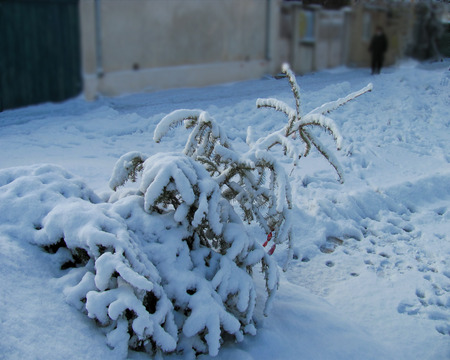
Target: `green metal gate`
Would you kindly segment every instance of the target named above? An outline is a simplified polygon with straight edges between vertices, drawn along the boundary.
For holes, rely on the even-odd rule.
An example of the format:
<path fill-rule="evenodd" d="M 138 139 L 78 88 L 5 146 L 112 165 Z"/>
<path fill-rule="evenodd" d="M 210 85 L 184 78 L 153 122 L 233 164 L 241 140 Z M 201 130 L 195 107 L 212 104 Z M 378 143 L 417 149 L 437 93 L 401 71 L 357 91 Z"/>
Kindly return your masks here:
<path fill-rule="evenodd" d="M 0 110 L 8 109 L 50 101 L 55 102 L 62 101 L 80 94 L 82 87 L 80 45 L 78 0 L 0 0 Z"/>

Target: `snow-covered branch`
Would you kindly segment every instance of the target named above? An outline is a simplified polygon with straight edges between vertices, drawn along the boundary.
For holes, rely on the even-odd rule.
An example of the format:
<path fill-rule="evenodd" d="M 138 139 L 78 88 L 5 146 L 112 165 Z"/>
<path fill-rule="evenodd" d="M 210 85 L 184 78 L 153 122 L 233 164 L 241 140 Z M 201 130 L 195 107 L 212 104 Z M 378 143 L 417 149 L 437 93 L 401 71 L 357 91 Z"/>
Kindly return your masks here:
<path fill-rule="evenodd" d="M 298 118 L 298 114 L 296 110 L 291 107 L 284 102 L 276 99 L 270 98 L 266 99 L 257 99 L 256 104 L 257 108 L 272 108 L 276 110 L 277 111 L 283 112 L 288 118 L 289 119 L 289 123 L 293 122 Z"/>
<path fill-rule="evenodd" d="M 368 92 L 372 91 L 373 87 L 373 83 L 369 83 L 367 86 L 357 91 L 350 94 L 343 98 L 330 102 L 324 104 L 314 109 L 310 112 L 309 111 L 308 115 L 317 114 L 324 114 L 329 113 L 334 110 L 348 102 Z"/>
<path fill-rule="evenodd" d="M 181 109 L 173 112 L 164 117 L 159 123 L 156 128 L 154 132 L 154 141 L 159 143 L 164 136 L 172 129 L 180 125 L 183 121 L 188 120 L 197 120 L 203 111 L 201 110 L 191 110 Z"/>
<path fill-rule="evenodd" d="M 288 64 L 284 64 L 282 70 L 286 74 L 292 90 L 296 105 L 296 111 L 284 102 L 272 98 L 266 99 L 258 99 L 256 103 L 258 108 L 264 107 L 271 108 L 284 113 L 288 117 L 288 122 L 285 128 L 284 135 L 287 138 L 291 136 L 298 131 L 300 140 L 304 143 L 304 147 L 303 156 L 307 156 L 310 152 L 312 144 L 316 148 L 335 169 L 341 182 L 343 181 L 343 173 L 340 165 L 337 159 L 313 134 L 308 128 L 314 126 L 322 127 L 330 132 L 334 138 L 338 151 L 342 146 L 343 139 L 335 122 L 330 118 L 324 115 L 332 111 L 350 101 L 372 90 L 373 86 L 371 83 L 361 89 L 335 101 L 326 103 L 311 111 L 305 116 L 301 115 L 300 91 L 294 74 Z M 282 141 L 280 138 L 281 132 L 275 132 L 268 135 L 258 142 L 258 146 L 262 147 L 268 150 L 276 144 L 282 145 L 285 153 L 294 160 L 294 166 L 300 157 L 300 153 L 293 144 L 293 141 Z"/>

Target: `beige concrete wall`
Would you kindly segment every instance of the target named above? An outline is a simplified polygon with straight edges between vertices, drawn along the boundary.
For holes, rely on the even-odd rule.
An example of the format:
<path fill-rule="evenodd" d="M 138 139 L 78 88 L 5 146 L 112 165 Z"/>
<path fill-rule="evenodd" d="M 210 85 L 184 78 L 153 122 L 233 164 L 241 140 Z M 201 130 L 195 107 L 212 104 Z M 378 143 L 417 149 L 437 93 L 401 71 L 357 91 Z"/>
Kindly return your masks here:
<path fill-rule="evenodd" d="M 80 0 L 80 27 L 81 39 L 82 61 L 83 71 L 86 73 L 93 74 L 96 70 L 96 55 L 95 32 L 95 19 L 94 0 Z"/>
<path fill-rule="evenodd" d="M 381 0 L 377 2 L 363 2 L 355 0 L 350 7 L 336 11 L 314 6 L 305 6 L 301 3 L 287 2 L 282 6 L 280 42 L 283 46 L 282 57 L 290 62 L 293 69 L 296 73 L 301 74 L 342 65 L 369 67 L 371 61 L 368 49 L 376 26 L 379 25 L 383 27 L 388 38 L 389 47 L 385 57 L 385 65 L 391 65 L 405 56 L 414 25 L 414 5 L 409 3 L 393 3 Z M 304 40 L 305 27 L 309 27 L 308 23 L 313 25 L 314 35 Z"/>
<path fill-rule="evenodd" d="M 345 15 L 344 11 L 326 10 L 317 12 L 316 21 L 316 38 L 315 57 L 316 61 L 314 70 L 319 70 L 336 67 L 344 64 L 345 59 L 344 52 L 346 48 L 345 45 Z"/>
<path fill-rule="evenodd" d="M 275 71 L 280 65 L 276 55 L 279 0 L 99 0 L 100 22 L 99 41 L 96 41 L 96 0 L 80 0 L 83 67 L 86 97 L 90 98 L 97 93 L 107 95 L 116 95 L 121 93 L 181 86 L 201 86 L 221 82 L 226 82 L 258 77 L 266 73 Z M 267 4 L 270 4 L 270 18 L 267 22 Z M 98 56 L 100 50 L 101 62 Z"/>
<path fill-rule="evenodd" d="M 81 45 L 82 63 L 83 85 L 85 97 L 91 100 L 97 95 L 98 79 L 96 74 L 97 68 L 97 63 L 96 59 L 97 55 L 96 48 L 96 38 L 94 0 L 80 0 L 80 29 Z"/>
<path fill-rule="evenodd" d="M 282 38 L 282 43 L 289 44 L 289 49 L 283 56 L 290 64 L 293 71 L 298 74 L 303 74 L 315 70 L 316 59 L 315 55 L 316 51 L 316 42 L 314 38 L 307 40 L 304 39 L 306 22 L 307 22 L 304 12 L 303 7 L 301 3 L 286 3 L 284 6 L 284 11 L 285 13 L 282 19 L 283 23 L 282 26 L 285 27 L 280 35 Z M 317 25 L 314 32 L 315 34 L 317 30 Z"/>
<path fill-rule="evenodd" d="M 398 60 L 405 56 L 405 52 L 411 37 L 411 32 L 413 28 L 414 18 L 413 13 L 415 7 L 411 4 L 396 4 L 389 7 L 380 2 L 380 6 L 369 6 L 363 3 L 353 6 L 351 16 L 351 27 L 353 30 L 350 36 L 349 58 L 348 65 L 370 67 L 370 53 L 368 50 L 370 43 L 371 36 L 374 34 L 376 26 L 382 26 L 389 42 L 388 50 L 385 56 L 385 65 L 392 65 Z"/>
<path fill-rule="evenodd" d="M 292 27 L 290 31 L 285 30 L 282 36 L 289 37 L 290 49 L 288 58 L 294 71 L 299 74 L 302 74 L 323 69 L 334 67 L 344 64 L 346 60 L 347 50 L 347 38 L 346 34 L 347 22 L 346 16 L 347 12 L 343 11 L 327 10 L 320 8 L 306 8 L 300 3 L 289 3 L 283 8 L 290 16 L 285 15 L 283 20 L 288 23 L 283 25 Z M 312 34 L 307 33 L 313 29 Z"/>

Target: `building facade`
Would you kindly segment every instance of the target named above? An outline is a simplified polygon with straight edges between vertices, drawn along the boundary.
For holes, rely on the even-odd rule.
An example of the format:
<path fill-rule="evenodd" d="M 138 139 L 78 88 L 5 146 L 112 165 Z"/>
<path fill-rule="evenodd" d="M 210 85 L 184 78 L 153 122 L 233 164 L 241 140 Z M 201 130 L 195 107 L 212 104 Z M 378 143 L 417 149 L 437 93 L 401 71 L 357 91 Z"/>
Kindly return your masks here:
<path fill-rule="evenodd" d="M 275 71 L 279 65 L 276 52 L 279 0 L 227 0 L 215 1 L 193 0 L 129 0 L 125 1 L 109 0 L 80 0 L 81 37 L 84 90 L 87 98 L 93 98 L 97 94 L 112 96 L 126 92 L 151 91 L 174 87 L 200 86 L 256 78 Z"/>
<path fill-rule="evenodd" d="M 362 67 L 370 67 L 369 43 L 376 26 L 383 26 L 390 46 L 386 56 L 386 65 L 391 65 L 413 50 L 425 54 L 436 48 L 435 43 L 424 44 L 419 41 L 425 29 L 432 28 L 422 22 L 430 17 L 419 10 L 422 2 L 376 0 L 343 0 L 336 2 L 315 0 L 301 1 L 273 0 L 3 0 L 0 9 L 0 27 L 2 34 L 0 65 L 0 110 L 48 101 L 60 101 L 83 93 L 86 99 L 178 87 L 194 87 L 259 78 L 265 75 L 275 75 L 280 71 L 282 63 L 288 62 L 297 75 L 343 65 Z M 442 2 L 432 3 L 427 9 L 448 18 L 449 5 Z"/>

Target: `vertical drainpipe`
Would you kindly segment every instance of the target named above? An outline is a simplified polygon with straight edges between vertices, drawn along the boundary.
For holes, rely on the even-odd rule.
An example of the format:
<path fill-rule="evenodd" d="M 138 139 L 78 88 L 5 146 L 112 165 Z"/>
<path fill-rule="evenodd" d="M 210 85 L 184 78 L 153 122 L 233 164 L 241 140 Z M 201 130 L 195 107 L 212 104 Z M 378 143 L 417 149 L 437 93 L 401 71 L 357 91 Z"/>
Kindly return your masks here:
<path fill-rule="evenodd" d="M 102 78 L 104 74 L 103 68 L 102 51 L 101 27 L 101 0 L 95 0 L 95 35 L 96 57 L 96 72 L 97 78 Z"/>
<path fill-rule="evenodd" d="M 271 46 L 270 42 L 271 38 L 271 4 L 272 0 L 266 0 L 266 19 L 265 26 L 266 24 L 265 35 L 265 60 L 267 61 L 271 61 Z"/>

